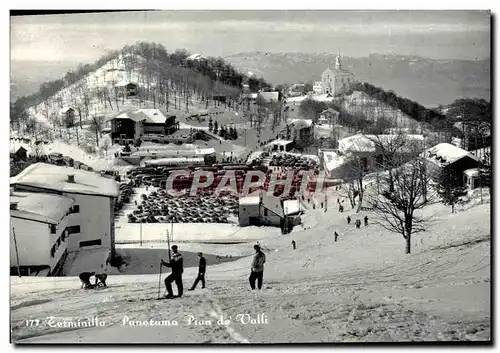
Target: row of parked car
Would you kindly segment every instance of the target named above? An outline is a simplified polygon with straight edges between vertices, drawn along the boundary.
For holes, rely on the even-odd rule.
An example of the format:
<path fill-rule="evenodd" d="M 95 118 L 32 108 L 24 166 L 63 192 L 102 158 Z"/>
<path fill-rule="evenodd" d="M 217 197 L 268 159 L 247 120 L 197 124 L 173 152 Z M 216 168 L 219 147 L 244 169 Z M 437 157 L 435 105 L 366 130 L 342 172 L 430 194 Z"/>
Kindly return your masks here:
<path fill-rule="evenodd" d="M 74 167 L 75 169 L 79 169 L 89 171 L 93 171 L 93 168 L 87 165 L 68 156 L 63 155 L 62 153 L 52 152 L 47 155 L 47 162 L 52 164 L 64 166 Z"/>

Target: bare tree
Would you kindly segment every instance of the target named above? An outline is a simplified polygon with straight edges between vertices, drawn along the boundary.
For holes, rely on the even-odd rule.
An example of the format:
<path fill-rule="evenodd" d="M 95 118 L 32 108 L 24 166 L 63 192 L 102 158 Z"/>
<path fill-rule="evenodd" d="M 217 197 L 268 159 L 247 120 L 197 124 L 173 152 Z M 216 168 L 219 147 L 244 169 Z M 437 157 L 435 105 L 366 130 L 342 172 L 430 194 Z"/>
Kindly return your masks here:
<path fill-rule="evenodd" d="M 104 126 L 105 119 L 104 116 L 100 115 L 93 115 L 91 121 L 91 129 L 95 130 L 96 138 L 96 146 L 100 145 L 99 144 L 99 138 L 101 133 Z"/>
<path fill-rule="evenodd" d="M 104 151 L 106 156 L 107 156 L 109 147 L 110 147 L 110 142 L 106 137 L 103 142 L 101 147 L 103 151 Z"/>
<path fill-rule="evenodd" d="M 413 234 L 424 231 L 430 219 L 417 214 L 427 203 L 424 197 L 424 184 L 422 176 L 422 165 L 423 161 L 417 158 L 408 162 L 400 167 L 394 169 L 393 172 L 394 191 L 389 191 L 389 180 L 382 184 L 380 193 L 376 192 L 370 193 L 370 197 L 367 197 L 367 203 L 372 209 L 375 215 L 375 222 L 379 224 L 388 231 L 401 234 L 405 241 L 405 253 L 411 253 L 411 238 Z"/>

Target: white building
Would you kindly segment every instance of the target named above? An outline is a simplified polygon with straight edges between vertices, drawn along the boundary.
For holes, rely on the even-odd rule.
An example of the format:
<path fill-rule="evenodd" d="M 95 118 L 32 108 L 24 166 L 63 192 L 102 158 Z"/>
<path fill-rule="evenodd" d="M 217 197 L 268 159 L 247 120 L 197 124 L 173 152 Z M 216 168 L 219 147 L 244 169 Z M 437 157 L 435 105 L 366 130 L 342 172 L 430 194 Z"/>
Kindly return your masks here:
<path fill-rule="evenodd" d="M 94 249 L 98 248 L 111 249 L 114 253 L 114 202 L 119 194 L 118 184 L 114 180 L 102 177 L 96 173 L 42 163 L 37 163 L 28 167 L 10 181 L 12 187 L 17 191 L 48 193 L 68 197 L 74 200 L 73 213 L 68 215 L 67 225 L 70 235 L 67 247 L 69 253 L 83 248 L 88 249 Z"/>
<path fill-rule="evenodd" d="M 241 197 L 239 200 L 239 226 L 249 226 L 253 225 L 258 226 L 271 226 L 282 227 L 286 216 L 287 220 L 287 224 L 300 224 L 300 205 L 298 200 L 289 200 L 283 201 L 278 197 L 264 194 L 260 196 L 253 196 Z"/>
<path fill-rule="evenodd" d="M 68 252 L 69 241 L 73 236 L 72 232 L 74 228 L 68 226 L 68 221 L 74 209 L 74 200 L 68 197 L 54 194 L 11 191 L 10 200 L 10 268 L 14 270 L 17 275 L 17 266 L 20 266 L 21 275 L 44 275 L 60 273 Z"/>
<path fill-rule="evenodd" d="M 350 71 L 343 69 L 341 64 L 340 55 L 338 55 L 336 59 L 335 67 L 333 70 L 328 67 L 321 75 L 322 89 L 322 94 L 329 94 L 335 96 L 346 92 L 350 90 L 351 86 L 356 82 L 354 75 Z"/>
<path fill-rule="evenodd" d="M 313 90 L 314 94 L 322 94 L 323 90 L 323 86 L 321 81 L 315 81 L 313 85 Z"/>
<path fill-rule="evenodd" d="M 267 144 L 265 148 L 268 150 L 272 152 L 285 152 L 290 151 L 293 147 L 293 141 L 279 139 L 271 141 L 269 144 Z"/>

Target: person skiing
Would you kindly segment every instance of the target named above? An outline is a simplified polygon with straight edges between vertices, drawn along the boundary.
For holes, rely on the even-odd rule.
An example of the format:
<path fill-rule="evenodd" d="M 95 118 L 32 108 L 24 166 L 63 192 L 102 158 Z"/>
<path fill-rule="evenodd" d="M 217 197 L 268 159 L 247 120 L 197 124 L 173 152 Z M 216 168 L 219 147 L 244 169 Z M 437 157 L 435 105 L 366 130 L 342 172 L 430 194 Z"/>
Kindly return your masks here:
<path fill-rule="evenodd" d="M 165 278 L 165 283 L 166 289 L 168 293 L 166 297 L 168 299 L 174 298 L 171 282 L 175 282 L 178 290 L 178 298 L 182 297 L 183 293 L 183 285 L 182 281 L 183 267 L 183 259 L 182 255 L 178 251 L 177 245 L 173 245 L 171 248 L 173 252 L 172 258 L 170 262 L 165 262 L 162 258 L 160 263 L 164 266 L 172 268 L 172 273 Z"/>
<path fill-rule="evenodd" d="M 347 224 L 350 224 L 351 220 L 350 216 L 348 216 L 347 219 Z"/>
<path fill-rule="evenodd" d="M 364 225 L 367 226 L 368 226 L 368 216 L 365 216 L 364 219 Z"/>
<path fill-rule="evenodd" d="M 201 252 L 199 252 L 198 255 L 200 259 L 199 264 L 199 269 L 197 278 L 196 278 L 194 283 L 190 289 L 187 290 L 192 291 L 196 288 L 196 287 L 199 281 L 203 282 L 202 283 L 202 289 L 206 288 L 205 287 L 205 278 L 206 264 L 206 260 Z"/>
<path fill-rule="evenodd" d="M 264 264 L 266 260 L 265 255 L 261 250 L 260 245 L 253 245 L 256 252 L 251 265 L 251 273 L 249 279 L 250 285 L 252 290 L 255 290 L 255 281 L 257 280 L 258 284 L 258 288 L 260 291 L 262 287 L 263 277 Z"/>
<path fill-rule="evenodd" d="M 358 228 L 359 229 L 361 225 L 361 222 L 358 218 L 355 223 L 357 229 Z"/>
<path fill-rule="evenodd" d="M 337 242 L 338 236 L 338 234 L 335 230 L 334 235 L 334 241 Z"/>
<path fill-rule="evenodd" d="M 79 278 L 82 284 L 81 287 L 81 289 L 91 289 L 94 287 L 91 283 L 89 278 L 95 275 L 95 272 L 82 272 L 81 274 L 80 272 Z"/>
<path fill-rule="evenodd" d="M 293 243 L 291 243 L 293 247 L 293 251 L 294 250 L 296 249 L 296 243 L 293 239 L 292 242 Z"/>

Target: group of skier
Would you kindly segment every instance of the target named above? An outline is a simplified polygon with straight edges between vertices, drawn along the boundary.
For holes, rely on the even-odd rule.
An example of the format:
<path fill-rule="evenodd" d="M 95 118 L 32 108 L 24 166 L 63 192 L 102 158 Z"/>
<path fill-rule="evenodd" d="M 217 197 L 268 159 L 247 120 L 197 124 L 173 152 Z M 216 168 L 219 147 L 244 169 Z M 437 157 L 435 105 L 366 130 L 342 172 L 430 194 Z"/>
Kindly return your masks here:
<path fill-rule="evenodd" d="M 178 251 L 178 246 L 174 244 L 171 248 L 173 253 L 169 263 L 161 259 L 161 265 L 172 269 L 171 274 L 164 279 L 167 294 L 165 297 L 166 299 L 179 298 L 183 296 L 183 282 L 182 278 L 183 270 L 183 257 Z M 259 245 L 254 245 L 255 254 L 251 266 L 251 272 L 249 278 L 250 286 L 252 290 L 256 290 L 256 281 L 257 283 L 257 288 L 261 291 L 263 280 L 263 275 L 264 265 L 266 258 Z M 201 281 L 202 289 L 204 289 L 206 284 L 205 278 L 206 268 L 206 259 L 200 251 L 198 254 L 199 258 L 198 274 L 194 282 L 189 291 L 195 290 L 198 283 Z M 172 286 L 172 282 L 175 282 L 177 287 L 178 295 L 174 297 Z"/>

